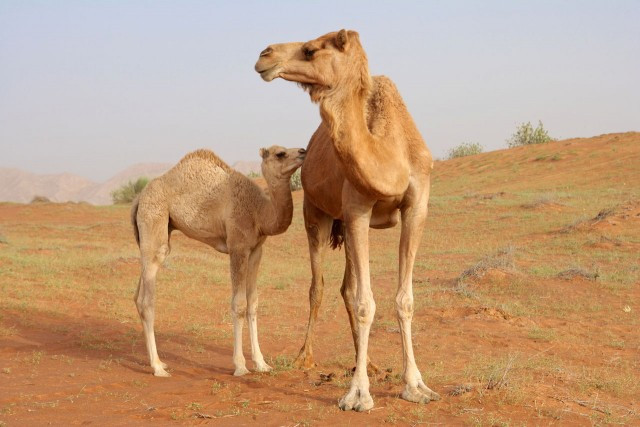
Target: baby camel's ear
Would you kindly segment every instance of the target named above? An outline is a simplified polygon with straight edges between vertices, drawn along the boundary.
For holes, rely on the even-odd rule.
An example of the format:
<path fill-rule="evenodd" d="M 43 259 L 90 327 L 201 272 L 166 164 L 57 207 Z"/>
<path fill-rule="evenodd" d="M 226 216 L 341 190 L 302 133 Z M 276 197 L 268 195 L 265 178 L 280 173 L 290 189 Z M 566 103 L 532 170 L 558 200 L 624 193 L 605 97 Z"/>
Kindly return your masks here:
<path fill-rule="evenodd" d="M 269 150 L 264 148 L 261 148 L 260 151 L 260 156 L 264 159 L 266 159 L 269 155 Z"/>

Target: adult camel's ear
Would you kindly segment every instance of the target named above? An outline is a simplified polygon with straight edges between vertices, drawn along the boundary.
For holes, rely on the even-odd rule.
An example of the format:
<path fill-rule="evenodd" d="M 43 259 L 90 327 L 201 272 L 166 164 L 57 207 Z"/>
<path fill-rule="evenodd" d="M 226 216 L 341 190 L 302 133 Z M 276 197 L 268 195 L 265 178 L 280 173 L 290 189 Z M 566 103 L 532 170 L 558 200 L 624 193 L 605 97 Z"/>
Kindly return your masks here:
<path fill-rule="evenodd" d="M 261 148 L 260 151 L 260 156 L 264 159 L 266 159 L 269 155 L 269 151 L 267 149 L 263 148 Z"/>
<path fill-rule="evenodd" d="M 339 50 L 344 51 L 348 43 L 348 35 L 347 30 L 343 29 L 338 32 L 335 41 L 336 46 Z"/>

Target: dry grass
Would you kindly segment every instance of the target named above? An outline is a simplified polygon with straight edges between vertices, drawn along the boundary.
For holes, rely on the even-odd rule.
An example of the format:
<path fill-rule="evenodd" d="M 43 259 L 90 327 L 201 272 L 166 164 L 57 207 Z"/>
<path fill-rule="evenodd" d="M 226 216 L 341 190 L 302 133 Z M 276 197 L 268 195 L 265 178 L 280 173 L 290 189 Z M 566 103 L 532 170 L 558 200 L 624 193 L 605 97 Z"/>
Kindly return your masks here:
<path fill-rule="evenodd" d="M 580 267 L 573 267 L 562 271 L 557 274 L 558 278 L 566 280 L 570 280 L 578 277 L 593 281 L 597 280 L 600 275 L 599 271 L 597 269 L 594 271 L 590 271 Z"/>

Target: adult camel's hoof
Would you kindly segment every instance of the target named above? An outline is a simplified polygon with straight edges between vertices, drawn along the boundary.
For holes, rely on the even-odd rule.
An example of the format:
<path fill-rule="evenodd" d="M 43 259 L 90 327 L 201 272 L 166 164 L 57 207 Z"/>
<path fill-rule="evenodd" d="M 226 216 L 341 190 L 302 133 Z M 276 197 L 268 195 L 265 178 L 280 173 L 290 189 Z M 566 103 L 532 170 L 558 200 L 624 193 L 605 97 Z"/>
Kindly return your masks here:
<path fill-rule="evenodd" d="M 161 364 L 162 368 L 166 370 L 168 367 L 168 365 L 166 363 L 162 362 L 159 363 Z"/>
<path fill-rule="evenodd" d="M 273 368 L 266 363 L 264 362 L 257 362 L 259 363 L 255 363 L 255 371 L 258 372 L 269 372 L 273 370 Z"/>
<path fill-rule="evenodd" d="M 302 349 L 300 353 L 297 357 L 292 364 L 294 368 L 300 369 L 304 369 L 306 370 L 314 368 L 316 365 L 311 354 L 308 353 L 303 350 Z"/>
<path fill-rule="evenodd" d="M 352 388 L 347 394 L 340 399 L 339 404 L 339 408 L 344 411 L 353 410 L 360 412 L 367 411 L 373 408 L 374 404 L 373 400 L 368 390 L 365 390 L 356 388 Z"/>
<path fill-rule="evenodd" d="M 249 373 L 249 370 L 245 367 L 240 367 L 236 368 L 233 375 L 236 376 L 242 376 Z"/>
<path fill-rule="evenodd" d="M 416 403 L 427 403 L 431 401 L 435 401 L 440 400 L 440 395 L 430 389 L 420 380 L 417 387 L 412 387 L 407 384 L 402 394 L 402 398 L 408 401 Z"/>
<path fill-rule="evenodd" d="M 171 374 L 167 373 L 164 368 L 156 368 L 154 372 L 154 376 L 161 377 L 171 377 Z"/>

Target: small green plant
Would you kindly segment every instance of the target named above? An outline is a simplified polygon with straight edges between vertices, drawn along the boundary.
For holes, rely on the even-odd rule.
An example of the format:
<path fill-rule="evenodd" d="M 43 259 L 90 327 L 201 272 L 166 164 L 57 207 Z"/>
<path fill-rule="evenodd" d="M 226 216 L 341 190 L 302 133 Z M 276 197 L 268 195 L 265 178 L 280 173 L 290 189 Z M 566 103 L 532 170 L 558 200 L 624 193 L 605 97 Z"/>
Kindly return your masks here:
<path fill-rule="evenodd" d="M 516 129 L 516 132 L 506 141 L 509 148 L 527 145 L 544 143 L 549 142 L 554 140 L 554 138 L 550 137 L 547 130 L 545 130 L 541 121 L 539 121 L 537 127 L 534 129 L 530 122 L 520 124 Z"/>
<path fill-rule="evenodd" d="M 292 191 L 296 191 L 302 189 L 301 174 L 301 170 L 299 169 L 295 171 L 295 172 L 291 177 L 290 184 L 290 188 Z"/>
<path fill-rule="evenodd" d="M 111 192 L 111 196 L 114 204 L 122 204 L 131 203 L 140 192 L 145 188 L 149 181 L 147 177 L 141 177 L 134 181 L 130 181 L 119 188 Z"/>
<path fill-rule="evenodd" d="M 248 173 L 247 176 L 248 177 L 252 179 L 258 178 L 261 177 L 261 174 L 257 172 L 252 171 Z"/>
<path fill-rule="evenodd" d="M 461 144 L 449 150 L 447 159 L 452 159 L 467 156 L 479 154 L 483 152 L 483 148 L 481 144 L 477 143 L 466 142 Z"/>

